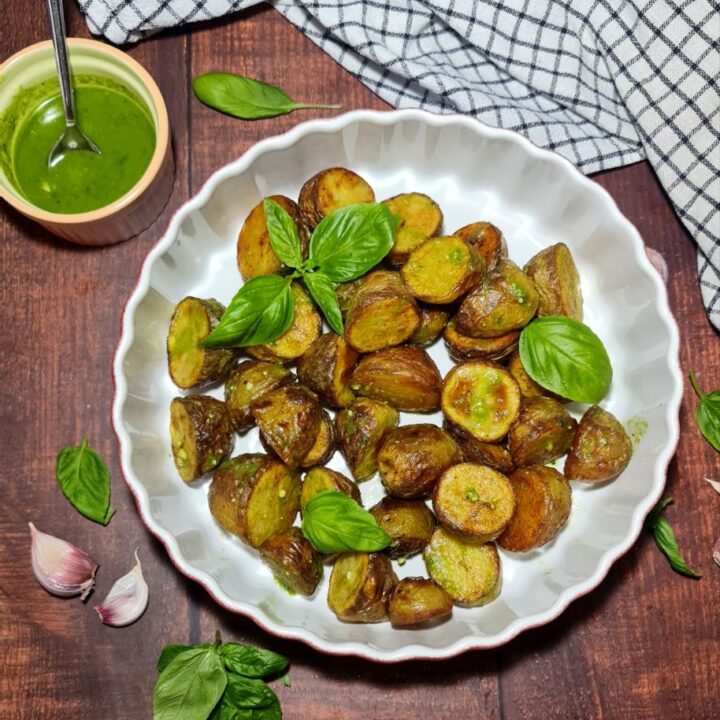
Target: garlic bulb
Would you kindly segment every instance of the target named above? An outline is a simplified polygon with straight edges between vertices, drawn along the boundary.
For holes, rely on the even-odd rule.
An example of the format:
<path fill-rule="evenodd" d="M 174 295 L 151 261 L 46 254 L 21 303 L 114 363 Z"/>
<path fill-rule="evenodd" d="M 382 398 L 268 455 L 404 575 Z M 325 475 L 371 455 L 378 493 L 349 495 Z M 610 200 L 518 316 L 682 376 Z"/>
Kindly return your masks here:
<path fill-rule="evenodd" d="M 94 607 L 104 624 L 116 627 L 120 627 L 131 624 L 143 614 L 147 606 L 149 597 L 148 587 L 142 574 L 141 564 L 136 549 L 135 554 L 136 564 L 131 571 L 116 581 L 102 604 Z"/>
<path fill-rule="evenodd" d="M 98 565 L 90 556 L 70 543 L 36 529 L 33 523 L 29 523 L 31 534 L 31 555 L 33 571 L 39 583 L 49 592 L 57 596 L 66 597 L 79 595 L 83 601 L 92 590 Z"/>

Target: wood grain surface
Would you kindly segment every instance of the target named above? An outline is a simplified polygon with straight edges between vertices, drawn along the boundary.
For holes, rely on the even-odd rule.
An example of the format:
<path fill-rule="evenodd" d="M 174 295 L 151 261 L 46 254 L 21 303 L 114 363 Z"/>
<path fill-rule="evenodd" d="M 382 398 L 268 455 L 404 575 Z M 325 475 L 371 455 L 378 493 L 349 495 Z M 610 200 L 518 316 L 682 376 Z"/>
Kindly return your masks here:
<path fill-rule="evenodd" d="M 711 547 L 720 530 L 720 500 L 703 481 L 704 476 L 720 478 L 720 457 L 701 438 L 694 423 L 695 399 L 687 389 L 681 412 L 682 437 L 668 476 L 668 491 L 676 500 L 667 513 L 689 564 L 705 573 L 699 582 L 674 575 L 647 533 L 612 569 L 601 587 L 571 605 L 556 622 L 526 633 L 499 650 L 470 652 L 446 662 L 411 662 L 387 667 L 356 659 L 327 657 L 302 645 L 270 637 L 251 622 L 220 609 L 200 587 L 182 577 L 140 521 L 120 473 L 110 414 L 113 392 L 111 366 L 123 308 L 147 252 L 160 237 L 172 213 L 221 165 L 247 150 L 256 141 L 323 113 L 307 113 L 251 123 L 236 121 L 205 108 L 190 96 L 190 79 L 198 73 L 214 69 L 233 70 L 279 84 L 300 100 L 341 102 L 344 109 L 388 107 L 268 7 L 159 36 L 129 50 L 155 76 L 168 104 L 178 170 L 173 195 L 163 216 L 141 236 L 117 246 L 89 250 L 62 243 L 5 206 L 0 210 L 0 358 L 4 381 L 0 401 L 0 655 L 0 718 L 43 720 L 86 718 L 133 720 L 149 717 L 156 659 L 163 644 L 208 639 L 218 627 L 226 638 L 257 643 L 291 657 L 293 687 L 278 687 L 287 720 L 437 720 L 551 718 L 711 719 L 719 716 L 720 684 L 718 669 L 720 570 L 712 564 Z M 669 294 L 681 332 L 682 370 L 695 369 L 705 388 L 720 387 L 720 342 L 703 314 L 697 283 L 694 249 L 646 163 L 596 175 L 651 246 L 663 252 L 670 269 Z M 103 564 L 94 598 L 103 598 L 114 579 L 129 570 L 134 548 L 139 546 L 151 592 L 151 607 L 137 624 L 120 630 L 102 626 L 92 609 L 76 600 L 57 600 L 41 590 L 30 572 L 28 520 L 45 530 L 63 537 L 92 552 Z M 106 529 L 84 520 L 64 501 L 53 480 L 57 450 L 85 436 L 107 458 L 113 480 L 113 503 L 119 512 Z M 44 3 L 4 3 L 1 58 L 47 36 Z M 70 35 L 89 36 L 75 5 L 69 17 Z"/>

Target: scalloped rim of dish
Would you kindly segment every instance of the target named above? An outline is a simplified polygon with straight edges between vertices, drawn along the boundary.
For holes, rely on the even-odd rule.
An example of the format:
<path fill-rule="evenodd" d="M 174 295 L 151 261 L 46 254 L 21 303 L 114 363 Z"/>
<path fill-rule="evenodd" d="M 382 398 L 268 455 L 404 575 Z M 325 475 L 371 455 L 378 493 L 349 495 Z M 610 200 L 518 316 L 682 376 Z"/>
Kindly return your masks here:
<path fill-rule="evenodd" d="M 620 211 L 612 197 L 598 184 L 584 176 L 563 156 L 539 147 L 515 131 L 491 127 L 467 116 L 454 114 L 439 115 L 420 110 L 408 109 L 383 112 L 364 110 L 348 112 L 335 118 L 303 122 L 287 132 L 258 142 L 239 158 L 219 169 L 209 177 L 200 191 L 176 211 L 163 237 L 149 252 L 142 266 L 137 284 L 124 309 L 121 334 L 113 364 L 115 391 L 112 414 L 113 426 L 119 444 L 122 474 L 134 497 L 142 521 L 150 532 L 164 545 L 172 562 L 182 574 L 203 586 L 216 602 L 225 609 L 250 618 L 264 630 L 278 637 L 300 641 L 322 652 L 333 655 L 352 655 L 378 662 L 391 663 L 418 659 L 437 660 L 453 657 L 469 650 L 495 648 L 505 644 L 524 631 L 544 625 L 559 617 L 570 603 L 594 590 L 607 575 L 613 563 L 629 551 L 639 536 L 646 517 L 663 492 L 668 466 L 675 452 L 679 438 L 679 410 L 683 389 L 683 380 L 679 363 L 679 330 L 670 309 L 666 287 L 646 256 L 644 243 L 637 229 Z M 149 496 L 130 468 L 131 440 L 123 424 L 122 412 L 127 396 L 127 385 L 123 372 L 123 360 L 134 339 L 134 330 L 130 321 L 148 289 L 151 266 L 174 242 L 181 224 L 190 211 L 201 208 L 224 179 L 247 170 L 258 157 L 266 152 L 285 149 L 306 135 L 313 133 L 332 133 L 359 122 L 389 125 L 404 119 L 412 119 L 434 126 L 459 124 L 493 138 L 511 139 L 520 144 L 531 154 L 565 166 L 572 171 L 576 181 L 589 187 L 607 211 L 623 224 L 632 240 L 635 260 L 652 280 L 659 298 L 658 311 L 671 339 L 668 354 L 674 387 L 665 415 L 670 435 L 661 455 L 662 473 L 653 478 L 653 491 L 636 506 L 626 537 L 602 555 L 595 573 L 585 581 L 566 588 L 548 611 L 516 619 L 501 632 L 492 637 L 468 636 L 440 650 L 413 643 L 391 651 L 377 651 L 359 642 L 327 642 L 300 628 L 289 628 L 261 615 L 255 605 L 227 600 L 214 578 L 187 563 L 175 538 L 152 519 L 149 509 Z"/>

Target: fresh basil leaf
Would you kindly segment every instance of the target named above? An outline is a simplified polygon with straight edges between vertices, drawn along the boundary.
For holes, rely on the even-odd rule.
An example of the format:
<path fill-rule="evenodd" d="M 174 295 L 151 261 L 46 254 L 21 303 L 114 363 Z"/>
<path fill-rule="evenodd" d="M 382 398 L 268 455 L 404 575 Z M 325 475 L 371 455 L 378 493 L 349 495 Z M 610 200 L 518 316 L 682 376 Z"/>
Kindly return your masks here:
<path fill-rule="evenodd" d="M 703 575 L 688 567 L 682 556 L 673 531 L 669 523 L 661 516 L 661 512 L 673 501 L 673 497 L 666 497 L 657 504 L 648 517 L 646 524 L 653 534 L 657 546 L 666 556 L 673 570 L 681 574 L 694 579 L 699 579 Z"/>
<path fill-rule="evenodd" d="M 288 665 L 288 659 L 278 654 L 264 649 L 236 643 L 227 643 L 222 646 L 220 653 L 227 669 L 236 674 L 252 678 L 262 678 L 274 676 L 284 671 Z"/>
<path fill-rule="evenodd" d="M 110 476 L 106 463 L 88 444 L 84 438 L 80 446 L 63 448 L 57 456 L 56 463 L 56 478 L 64 495 L 76 509 L 87 518 L 106 526 L 116 511 L 109 506 L 110 498 Z"/>
<path fill-rule="evenodd" d="M 242 119 L 251 120 L 275 117 L 300 109 L 318 108 L 323 109 L 338 109 L 339 105 L 297 103 L 278 87 L 244 76 L 222 72 L 209 72 L 195 77 L 192 82 L 193 91 L 200 101 L 211 108 Z"/>
<path fill-rule="evenodd" d="M 282 715 L 279 700 L 273 691 L 263 681 L 250 679 L 229 673 L 227 687 L 219 703 L 211 716 L 211 720 L 281 720 Z"/>
<path fill-rule="evenodd" d="M 280 678 L 280 682 L 286 687 L 292 687 L 292 684 L 289 672 L 287 672 Z"/>
<path fill-rule="evenodd" d="M 601 341 L 589 327 L 573 319 L 563 316 L 546 316 L 534 320 L 524 328 L 520 337 L 519 350 L 522 364 L 532 379 L 545 388 L 565 398 L 582 403 L 596 404 L 605 397 L 612 379 L 612 369 L 607 352 Z"/>
<path fill-rule="evenodd" d="M 176 655 L 159 675 L 153 694 L 153 720 L 206 720 L 222 696 L 227 683 L 227 675 L 215 645 L 190 648 Z"/>
<path fill-rule="evenodd" d="M 209 648 L 210 644 L 187 645 L 171 644 L 163 648 L 156 664 L 157 672 L 162 672 L 170 663 L 175 657 L 186 650 L 200 647 L 205 648 Z"/>
<path fill-rule="evenodd" d="M 301 244 L 295 222 L 285 209 L 272 199 L 266 198 L 263 204 L 269 239 L 273 252 L 287 267 L 298 268 L 303 264 Z"/>
<path fill-rule="evenodd" d="M 329 280 L 336 282 L 349 281 L 362 275 L 383 259 L 393 246 L 398 222 L 388 208 L 379 202 L 346 206 L 338 209 L 322 219 L 315 229 L 310 240 L 310 258 Z"/>
<path fill-rule="evenodd" d="M 301 527 L 303 533 L 317 551 L 324 553 L 351 551 L 372 552 L 382 550 L 391 543 L 391 539 L 377 524 L 375 518 L 354 500 L 343 493 L 335 491 L 323 491 L 312 498 L 305 508 Z"/>
<path fill-rule="evenodd" d="M 295 303 L 291 287 L 291 278 L 277 275 L 262 275 L 254 278 L 245 283 L 231 301 L 218 324 L 208 336 L 198 344 L 204 347 L 242 347 L 272 342 L 286 332 L 293 320 Z"/>
<path fill-rule="evenodd" d="M 320 308 L 333 331 L 342 336 L 344 332 L 343 320 L 336 295 L 334 285 L 323 273 L 318 271 L 313 273 L 307 273 L 302 277 L 312 297 Z"/>
<path fill-rule="evenodd" d="M 696 420 L 701 433 L 706 440 L 720 453 L 720 391 L 716 391 L 706 394 L 702 393 L 695 377 L 694 372 L 690 371 L 689 376 L 692 385 L 700 401 L 696 413 Z"/>

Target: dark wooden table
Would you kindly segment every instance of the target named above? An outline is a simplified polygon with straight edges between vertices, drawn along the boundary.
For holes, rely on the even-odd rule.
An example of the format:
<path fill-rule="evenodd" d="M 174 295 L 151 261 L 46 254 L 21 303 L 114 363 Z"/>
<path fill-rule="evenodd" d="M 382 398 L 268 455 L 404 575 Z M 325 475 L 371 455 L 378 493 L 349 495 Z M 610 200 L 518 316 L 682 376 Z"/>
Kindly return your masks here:
<path fill-rule="evenodd" d="M 232 70 L 279 84 L 300 100 L 341 101 L 345 109 L 387 107 L 268 7 L 182 31 L 167 33 L 129 50 L 154 75 L 168 103 L 178 167 L 174 193 L 164 215 L 140 237 L 116 246 L 86 250 L 59 241 L 6 207 L 0 212 L 0 354 L 4 385 L 0 402 L 0 466 L 2 498 L 0 505 L 0 718 L 136 720 L 149 717 L 156 658 L 164 643 L 207 640 L 218 627 L 226 638 L 259 644 L 288 655 L 292 662 L 292 688 L 278 687 L 287 720 L 462 720 L 480 718 L 609 718 L 702 720 L 720 716 L 718 660 L 720 571 L 711 560 L 711 546 L 720 532 L 720 500 L 702 480 L 707 475 L 720 479 L 719 456 L 702 440 L 693 421 L 696 400 L 688 389 L 681 410 L 682 437 L 668 476 L 668 490 L 677 500 L 667 513 L 690 565 L 705 572 L 702 581 L 691 581 L 674 574 L 645 533 L 596 591 L 576 602 L 553 624 L 526 633 L 499 650 L 469 653 L 445 662 L 412 662 L 386 667 L 358 659 L 327 657 L 300 644 L 270 637 L 249 621 L 220 609 L 200 587 L 182 577 L 141 523 L 120 473 L 110 414 L 113 391 L 111 367 L 122 310 L 146 253 L 161 235 L 171 215 L 218 166 L 243 153 L 259 139 L 286 130 L 312 115 L 300 114 L 247 124 L 212 112 L 191 98 L 190 78 L 211 68 Z M 682 370 L 696 369 L 707 388 L 720 386 L 720 342 L 703 314 L 697 285 L 694 249 L 646 163 L 596 175 L 651 246 L 663 252 L 670 267 L 669 296 L 681 330 Z M 151 591 L 151 606 L 139 622 L 124 630 L 102 626 L 92 609 L 75 600 L 53 599 L 38 586 L 30 570 L 28 520 L 43 529 L 69 539 L 97 556 L 103 563 L 95 598 L 103 598 L 114 579 L 128 570 L 132 551 L 138 545 Z M 85 434 L 107 459 L 113 478 L 113 504 L 119 512 L 107 529 L 82 519 L 63 499 L 54 481 L 55 455 L 61 447 L 78 442 Z M 47 36 L 43 2 L 7 3 L 0 42 L 1 58 Z M 89 35 L 74 5 L 69 22 L 71 35 Z"/>

